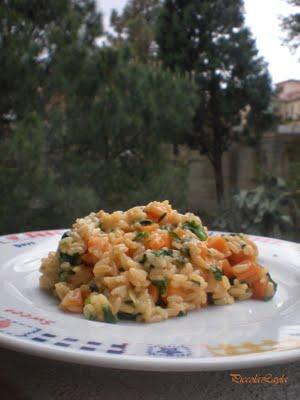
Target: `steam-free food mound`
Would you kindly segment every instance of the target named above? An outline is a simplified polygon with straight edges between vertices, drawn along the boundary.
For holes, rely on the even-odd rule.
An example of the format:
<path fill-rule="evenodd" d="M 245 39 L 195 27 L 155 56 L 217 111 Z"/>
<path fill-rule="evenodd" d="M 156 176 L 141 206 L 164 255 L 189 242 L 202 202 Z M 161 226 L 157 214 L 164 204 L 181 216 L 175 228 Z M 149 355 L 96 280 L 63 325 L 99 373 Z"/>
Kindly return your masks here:
<path fill-rule="evenodd" d="M 59 306 L 62 310 L 75 313 L 83 313 L 87 319 L 115 323 L 119 320 L 131 320 L 150 323 L 183 316 L 190 311 L 211 305 L 231 305 L 237 300 L 257 299 L 262 300 L 269 300 L 275 295 L 277 285 L 271 278 L 266 268 L 257 262 L 258 250 L 253 241 L 243 234 L 210 235 L 198 216 L 191 213 L 182 214 L 172 208 L 168 201 L 159 202 L 155 201 L 145 206 L 138 206 L 125 211 L 119 211 L 108 213 L 102 210 L 76 220 L 70 231 L 65 232 L 59 242 L 57 250 L 49 253 L 48 257 L 42 260 L 40 283 L 42 289 L 52 292 L 59 300 Z"/>

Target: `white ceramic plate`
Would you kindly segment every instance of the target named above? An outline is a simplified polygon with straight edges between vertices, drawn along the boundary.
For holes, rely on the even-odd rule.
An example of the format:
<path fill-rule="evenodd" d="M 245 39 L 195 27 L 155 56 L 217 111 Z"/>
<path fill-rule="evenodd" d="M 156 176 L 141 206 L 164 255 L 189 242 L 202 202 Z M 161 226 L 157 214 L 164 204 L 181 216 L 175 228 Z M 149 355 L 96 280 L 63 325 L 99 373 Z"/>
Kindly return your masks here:
<path fill-rule="evenodd" d="M 218 370 L 268 365 L 300 360 L 300 244 L 255 236 L 251 237 L 259 246 L 260 262 L 269 268 L 273 278 L 278 284 L 278 289 L 274 298 L 268 302 L 250 300 L 236 303 L 230 306 L 212 306 L 202 310 L 193 311 L 183 318 L 176 318 L 155 324 L 140 324 L 133 322 L 124 322 L 114 325 L 86 320 L 81 316 L 64 313 L 58 309 L 56 300 L 39 289 L 38 285 L 40 260 L 50 251 L 55 250 L 63 231 L 40 231 L 0 237 L 0 346 L 45 357 L 84 364 L 130 369 L 149 370 Z"/>

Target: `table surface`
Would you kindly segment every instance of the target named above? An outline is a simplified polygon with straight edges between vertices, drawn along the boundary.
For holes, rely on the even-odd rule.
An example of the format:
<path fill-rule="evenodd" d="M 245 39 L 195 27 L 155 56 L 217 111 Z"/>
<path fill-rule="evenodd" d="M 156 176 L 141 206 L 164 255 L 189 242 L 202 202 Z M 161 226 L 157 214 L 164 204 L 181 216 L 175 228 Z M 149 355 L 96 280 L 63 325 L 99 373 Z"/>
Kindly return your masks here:
<path fill-rule="evenodd" d="M 123 400 L 162 400 L 178 400 L 224 399 L 237 400 L 259 399 L 269 400 L 295 400 L 300 398 L 300 362 L 271 367 L 213 372 L 154 372 L 132 371 L 75 365 L 31 356 L 0 348 L 0 400 L 71 400 L 88 399 L 107 400 L 119 398 Z M 287 376 L 287 383 L 277 385 L 268 383 L 252 384 L 238 384 L 231 381 L 230 373 L 234 372 L 248 377 L 258 375 Z"/>

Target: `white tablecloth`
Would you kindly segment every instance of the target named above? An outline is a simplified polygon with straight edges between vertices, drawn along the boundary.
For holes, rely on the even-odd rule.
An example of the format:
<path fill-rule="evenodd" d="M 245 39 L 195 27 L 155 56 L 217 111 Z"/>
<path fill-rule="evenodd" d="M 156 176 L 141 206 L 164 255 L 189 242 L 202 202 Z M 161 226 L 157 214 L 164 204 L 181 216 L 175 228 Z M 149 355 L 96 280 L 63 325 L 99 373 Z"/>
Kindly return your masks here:
<path fill-rule="evenodd" d="M 0 348 L 0 400 L 88 400 L 113 400 L 117 399 L 124 400 L 178 400 L 216 400 L 220 399 L 241 400 L 255 399 L 272 400 L 300 400 L 300 363 L 295 363 L 263 368 L 258 368 L 217 372 L 154 372 L 130 371 L 83 366 L 48 360 L 6 350 Z M 287 383 L 278 385 L 270 384 L 236 384 L 231 381 L 230 372 L 236 372 L 245 376 L 266 375 L 281 376 L 285 374 L 288 378 Z"/>

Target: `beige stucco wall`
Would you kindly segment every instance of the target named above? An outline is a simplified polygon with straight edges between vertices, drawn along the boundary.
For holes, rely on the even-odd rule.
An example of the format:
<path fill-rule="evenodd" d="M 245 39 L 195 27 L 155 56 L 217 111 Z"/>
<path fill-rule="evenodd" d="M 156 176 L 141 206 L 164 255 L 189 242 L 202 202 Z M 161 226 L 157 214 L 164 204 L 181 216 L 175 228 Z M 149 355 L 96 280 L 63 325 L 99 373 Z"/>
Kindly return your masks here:
<path fill-rule="evenodd" d="M 230 197 L 233 192 L 238 189 L 248 189 L 255 186 L 257 178 L 264 172 L 268 172 L 273 175 L 288 178 L 288 172 L 289 162 L 287 150 L 287 146 L 293 143 L 300 146 L 300 135 L 288 136 L 270 132 L 265 134 L 258 148 L 254 148 L 239 144 L 235 144 L 231 147 L 230 151 L 225 153 L 223 157 L 224 179 L 227 204 Z M 210 162 L 206 156 L 200 155 L 198 151 L 190 150 L 185 147 L 181 147 L 180 152 L 180 157 L 189 163 L 188 188 L 188 209 L 195 211 L 201 211 L 211 215 L 215 214 L 216 208 L 216 198 L 214 172 Z"/>

